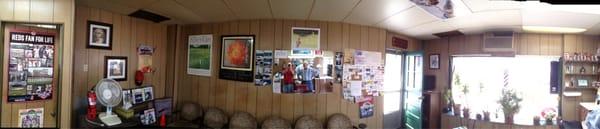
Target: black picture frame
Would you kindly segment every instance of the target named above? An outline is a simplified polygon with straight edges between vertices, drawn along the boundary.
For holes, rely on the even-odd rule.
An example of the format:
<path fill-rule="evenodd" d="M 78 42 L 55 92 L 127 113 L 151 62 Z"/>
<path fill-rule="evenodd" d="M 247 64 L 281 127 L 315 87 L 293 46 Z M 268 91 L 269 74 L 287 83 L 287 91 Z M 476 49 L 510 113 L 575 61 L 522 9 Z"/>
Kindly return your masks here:
<path fill-rule="evenodd" d="M 108 78 L 112 79 L 116 81 L 126 81 L 127 79 L 127 57 L 121 56 L 105 56 L 104 67 L 104 78 Z M 124 62 L 120 68 L 122 76 L 115 76 L 113 77 L 108 74 L 110 74 L 109 71 L 111 66 L 108 65 L 113 61 L 120 61 Z M 121 64 L 116 64 L 119 65 Z"/>
<path fill-rule="evenodd" d="M 254 56 L 255 46 L 256 42 L 255 35 L 225 35 L 221 36 L 221 48 L 219 78 L 222 79 L 238 81 L 247 82 L 254 82 L 253 78 L 254 70 Z M 241 67 L 231 67 L 231 58 L 228 63 L 224 58 L 230 58 L 231 56 L 226 53 L 231 44 L 228 42 L 226 42 L 230 40 L 246 40 L 245 47 L 249 47 L 251 48 L 246 48 L 248 52 L 244 52 L 245 56 L 246 56 L 244 60 L 249 62 L 242 62 L 243 66 Z"/>
<path fill-rule="evenodd" d="M 87 21 L 87 39 L 86 43 L 87 48 L 102 49 L 108 50 L 112 50 L 113 26 L 112 24 L 105 23 L 93 21 Z M 104 33 L 104 42 L 106 42 L 106 45 L 101 45 L 98 43 L 94 43 L 92 37 L 93 31 L 96 30 L 92 28 L 106 29 Z"/>
<path fill-rule="evenodd" d="M 440 54 L 436 54 L 438 53 L 434 54 L 430 54 L 429 57 L 429 68 L 432 69 L 440 69 L 440 62 L 441 64 L 440 60 L 441 60 Z"/>

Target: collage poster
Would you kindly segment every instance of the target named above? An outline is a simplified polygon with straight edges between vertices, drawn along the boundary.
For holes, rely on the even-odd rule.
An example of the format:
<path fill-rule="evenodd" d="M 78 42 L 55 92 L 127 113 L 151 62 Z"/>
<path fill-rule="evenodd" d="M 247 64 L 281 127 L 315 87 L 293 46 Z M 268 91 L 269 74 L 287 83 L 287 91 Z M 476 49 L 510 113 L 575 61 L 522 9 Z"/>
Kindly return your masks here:
<path fill-rule="evenodd" d="M 335 81 L 336 83 L 340 83 L 342 82 L 343 66 L 343 53 L 341 52 L 336 52 L 335 55 L 334 65 L 335 69 L 334 72 L 335 70 Z"/>
<path fill-rule="evenodd" d="M 373 116 L 374 112 L 374 108 L 373 97 L 371 96 L 366 96 L 368 97 L 363 97 L 358 100 L 359 110 L 359 115 L 361 119 Z"/>
<path fill-rule="evenodd" d="M 344 55 L 344 64 L 343 68 L 342 73 L 343 99 L 356 103 L 362 98 L 372 96 L 379 96 L 381 91 L 383 87 L 384 75 L 384 68 L 382 64 L 381 58 L 381 54 L 377 52 L 373 52 L 356 50 L 346 49 Z"/>
<path fill-rule="evenodd" d="M 54 53 L 55 50 L 54 45 L 54 35 L 50 34 L 37 34 L 34 32 L 10 32 L 10 38 L 9 71 L 8 78 L 9 82 L 8 93 L 8 102 L 22 102 L 40 100 L 47 100 L 52 98 L 53 91 Z"/>
<path fill-rule="evenodd" d="M 19 112 L 18 128 L 39 128 L 43 127 L 44 108 L 34 108 L 32 109 L 20 109 Z"/>
<path fill-rule="evenodd" d="M 272 72 L 273 56 L 273 52 L 269 50 L 256 50 L 256 58 L 254 81 L 256 86 L 262 86 L 271 85 L 272 81 Z"/>

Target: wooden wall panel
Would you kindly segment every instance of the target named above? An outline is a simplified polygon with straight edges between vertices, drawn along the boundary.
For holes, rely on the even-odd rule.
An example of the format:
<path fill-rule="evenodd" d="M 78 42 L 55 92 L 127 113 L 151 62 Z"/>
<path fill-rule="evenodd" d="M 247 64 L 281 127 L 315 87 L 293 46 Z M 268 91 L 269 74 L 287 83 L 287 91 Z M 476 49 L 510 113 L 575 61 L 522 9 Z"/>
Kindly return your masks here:
<path fill-rule="evenodd" d="M 224 35 L 238 35 L 251 34 L 256 36 L 256 50 L 289 50 L 291 46 L 291 27 L 309 27 L 321 29 L 321 49 L 328 51 L 341 52 L 346 48 L 383 52 L 387 46 L 391 46 L 391 35 L 399 36 L 410 41 L 409 50 L 416 50 L 421 48 L 420 41 L 415 39 L 393 33 L 389 33 L 385 30 L 378 28 L 335 22 L 309 21 L 297 20 L 241 20 L 225 22 L 190 25 L 182 25 L 183 31 L 177 46 L 186 46 L 188 35 L 205 34 L 213 34 L 214 38 L 213 61 L 213 75 L 209 77 L 199 77 L 188 75 L 185 71 L 186 67 L 182 65 L 188 61 L 179 56 L 176 79 L 177 83 L 177 105 L 187 101 L 199 102 L 203 107 L 217 107 L 223 109 L 229 114 L 238 111 L 245 111 L 257 117 L 260 122 L 270 115 L 278 115 L 293 122 L 302 115 L 311 115 L 324 122 L 330 114 L 343 113 L 350 117 L 354 125 L 365 123 L 371 128 L 382 128 L 383 110 L 382 97 L 375 97 L 376 109 L 374 117 L 358 119 L 358 105 L 342 100 L 340 84 L 335 84 L 334 93 L 330 94 L 273 94 L 271 86 L 258 87 L 251 83 L 240 82 L 220 79 L 218 77 L 218 66 L 220 58 L 220 37 Z M 185 56 L 187 52 L 186 48 L 178 47 L 176 55 Z M 204 79 L 214 81 L 218 83 L 195 82 Z M 205 28 L 212 25 L 212 29 Z M 198 91 L 198 94 L 189 91 Z"/>
<path fill-rule="evenodd" d="M 5 22 L 27 23 L 27 22 L 56 24 L 60 25 L 60 32 L 57 32 L 57 42 L 56 46 L 58 59 L 54 62 L 66 69 L 56 69 L 60 74 L 56 81 L 54 97 L 51 101 L 11 104 L 2 104 L 2 114 L 0 127 L 16 127 L 18 109 L 29 108 L 44 107 L 45 113 L 44 127 L 70 127 L 71 123 L 71 99 L 67 99 L 71 97 L 72 83 L 72 68 L 73 47 L 74 6 L 74 0 L 0 0 L 0 25 L 9 25 Z M 25 29 L 32 29 L 42 31 L 47 31 L 28 27 L 19 27 Z M 56 114 L 54 117 L 49 114 Z M 16 26 L 12 28 L 20 28 Z"/>
<path fill-rule="evenodd" d="M 144 85 L 152 85 L 154 90 L 155 98 L 160 98 L 167 97 L 166 77 L 167 57 L 167 25 L 153 23 L 144 20 L 133 18 L 104 10 L 89 7 L 81 5 L 76 7 L 77 10 L 75 23 L 76 27 L 76 31 L 74 50 L 77 54 L 73 58 L 75 62 L 73 68 L 75 76 L 73 76 L 73 83 L 78 86 L 73 88 L 73 104 L 67 107 L 72 107 L 73 117 L 78 118 L 86 114 L 87 102 L 87 91 L 92 89 L 98 81 L 104 77 L 104 56 L 124 56 L 128 58 L 127 73 L 127 80 L 119 82 L 124 89 L 136 88 L 134 81 L 134 76 L 138 64 L 137 51 L 137 47 L 142 44 L 151 46 L 155 48 L 155 52 L 152 56 L 152 64 L 155 71 L 150 73 L 145 73 Z M 86 49 L 87 37 L 87 21 L 89 20 L 113 24 L 112 50 L 90 49 Z M 79 126 L 80 119 L 76 119 L 73 126 Z"/>

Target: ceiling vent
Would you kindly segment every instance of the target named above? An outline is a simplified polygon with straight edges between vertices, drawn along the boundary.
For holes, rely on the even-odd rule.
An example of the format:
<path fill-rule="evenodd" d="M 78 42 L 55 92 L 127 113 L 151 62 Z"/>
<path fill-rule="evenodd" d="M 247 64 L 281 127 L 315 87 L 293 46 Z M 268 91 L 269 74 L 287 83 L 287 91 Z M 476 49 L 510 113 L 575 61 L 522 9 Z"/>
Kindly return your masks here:
<path fill-rule="evenodd" d="M 436 33 L 432 34 L 434 35 L 441 38 L 444 37 L 456 36 L 460 35 L 464 35 L 465 34 L 457 30 L 455 30 L 451 31 Z"/>
<path fill-rule="evenodd" d="M 513 41 L 514 33 L 511 31 L 498 31 L 494 32 L 488 32 L 484 33 L 483 42 L 483 51 L 486 52 L 513 52 L 514 50 L 514 45 Z"/>
<path fill-rule="evenodd" d="M 168 20 L 170 20 L 170 18 L 160 15 L 147 11 L 141 9 L 129 14 L 129 16 L 138 18 L 147 20 L 152 21 L 156 23 L 159 23 Z"/>

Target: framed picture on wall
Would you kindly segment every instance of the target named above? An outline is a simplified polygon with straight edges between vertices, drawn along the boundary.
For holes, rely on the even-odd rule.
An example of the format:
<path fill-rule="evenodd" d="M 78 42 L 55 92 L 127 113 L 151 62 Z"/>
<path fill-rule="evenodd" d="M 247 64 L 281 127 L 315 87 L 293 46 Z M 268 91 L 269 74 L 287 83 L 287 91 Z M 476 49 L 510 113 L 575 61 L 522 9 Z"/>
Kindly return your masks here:
<path fill-rule="evenodd" d="M 429 57 L 429 68 L 432 69 L 439 69 L 440 67 L 440 54 L 430 54 Z"/>
<path fill-rule="evenodd" d="M 310 28 L 296 27 L 292 27 L 291 43 L 292 49 L 293 50 L 302 49 L 315 50 L 319 50 L 320 46 L 320 29 L 318 28 Z"/>
<path fill-rule="evenodd" d="M 126 81 L 127 77 L 127 57 L 115 56 L 106 56 L 105 59 L 105 68 L 104 77 L 107 78 L 112 79 L 116 81 Z"/>
<path fill-rule="evenodd" d="M 212 49 L 213 35 L 211 34 L 207 34 L 205 35 L 190 35 L 188 39 L 188 60 L 187 73 L 191 75 L 210 76 L 211 76 L 211 64 L 212 60 L 211 57 L 212 53 Z"/>
<path fill-rule="evenodd" d="M 92 21 L 88 21 L 87 23 L 88 31 L 88 35 L 87 33 L 88 39 L 87 48 L 105 49 L 110 50 L 112 49 L 112 24 L 98 22 Z"/>
<path fill-rule="evenodd" d="M 219 78 L 223 79 L 240 81 L 249 82 L 253 82 L 254 50 L 255 41 L 254 39 L 254 35 L 232 35 L 230 36 L 222 36 L 221 57 L 221 61 Z"/>

